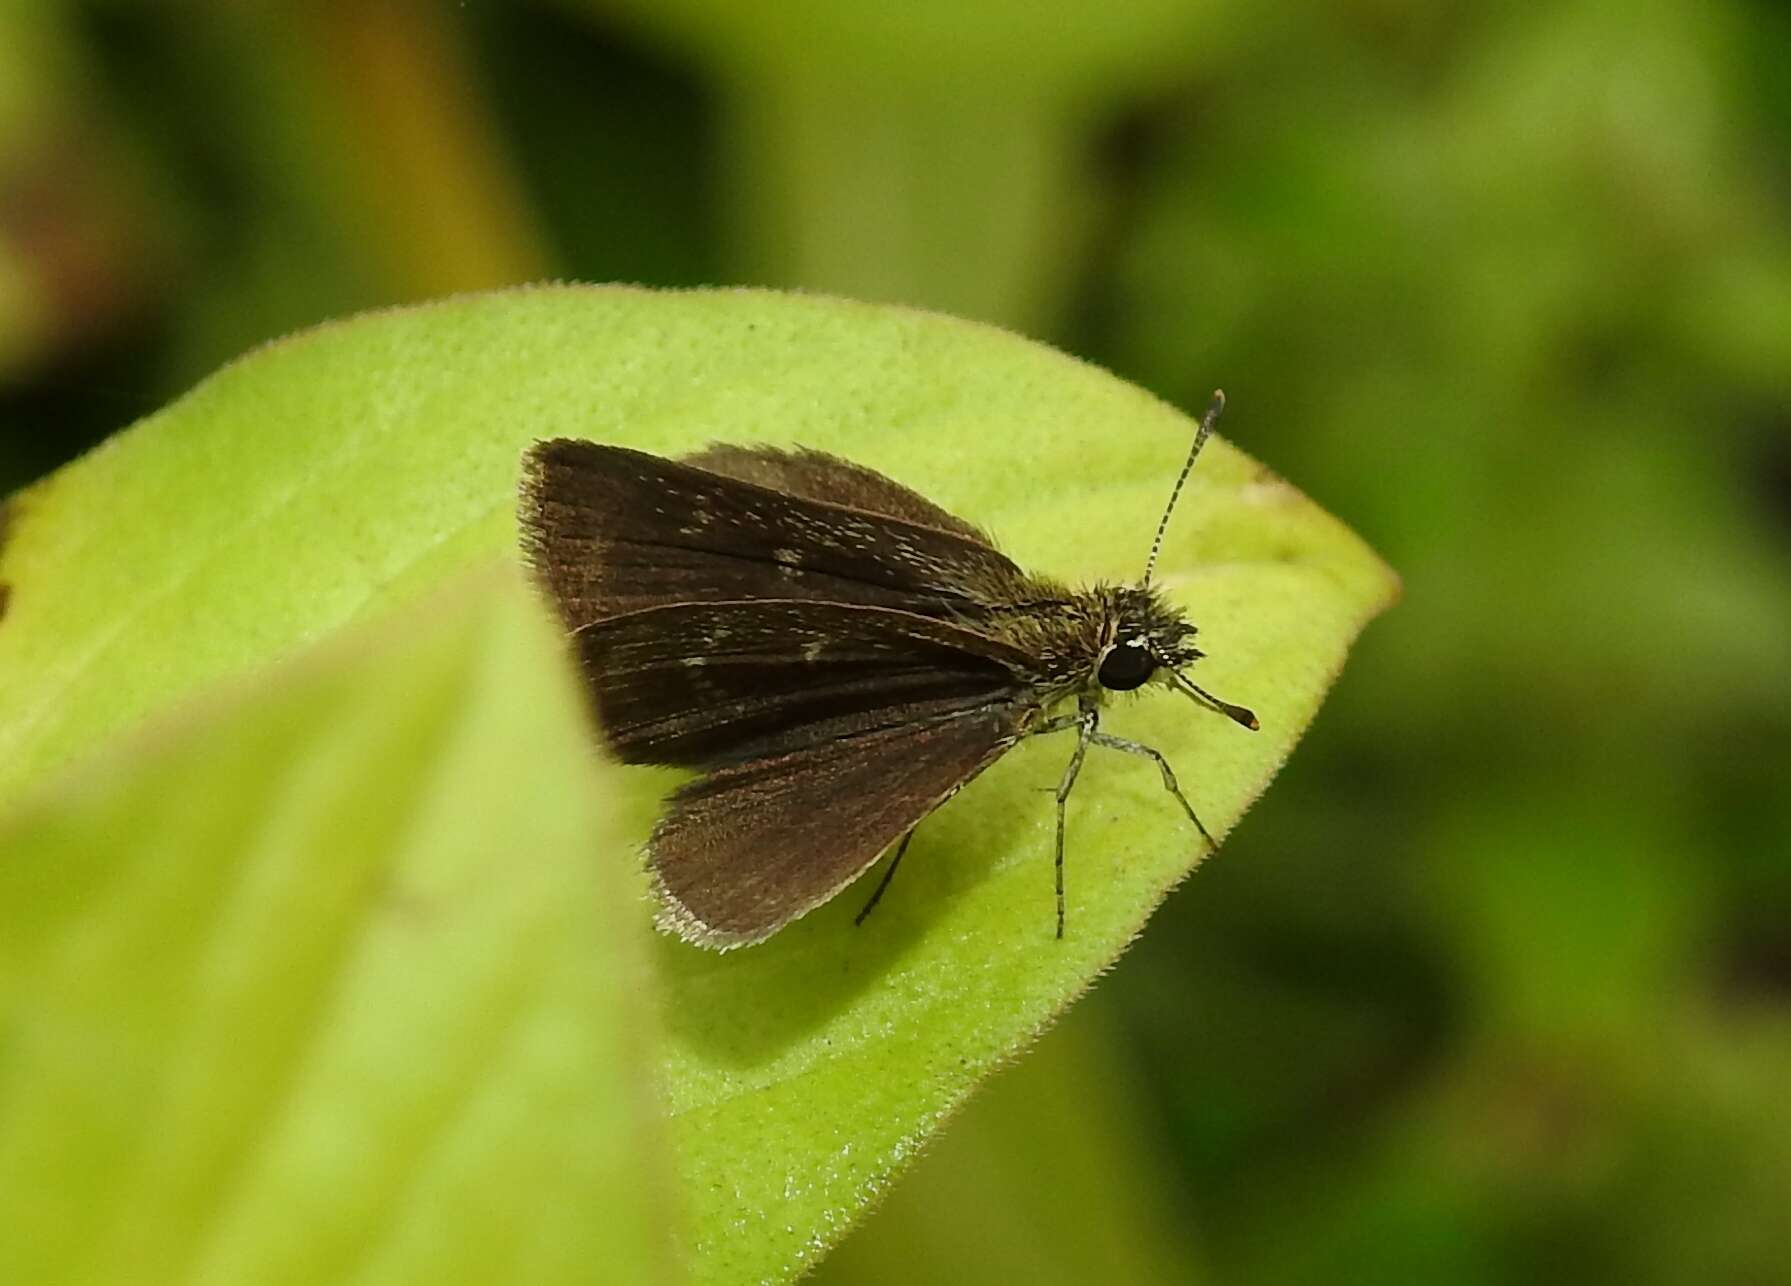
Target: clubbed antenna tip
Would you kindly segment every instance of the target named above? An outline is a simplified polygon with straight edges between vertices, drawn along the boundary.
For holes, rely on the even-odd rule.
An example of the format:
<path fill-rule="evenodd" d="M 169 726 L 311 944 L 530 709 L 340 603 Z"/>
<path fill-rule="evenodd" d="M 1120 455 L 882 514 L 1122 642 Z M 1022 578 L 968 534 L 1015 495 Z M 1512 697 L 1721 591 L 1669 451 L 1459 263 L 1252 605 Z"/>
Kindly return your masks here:
<path fill-rule="evenodd" d="M 1222 700 L 1189 680 L 1177 670 L 1170 669 L 1168 673 L 1171 683 L 1201 704 L 1252 731 L 1260 731 L 1260 723 L 1254 712 L 1245 707 Z"/>

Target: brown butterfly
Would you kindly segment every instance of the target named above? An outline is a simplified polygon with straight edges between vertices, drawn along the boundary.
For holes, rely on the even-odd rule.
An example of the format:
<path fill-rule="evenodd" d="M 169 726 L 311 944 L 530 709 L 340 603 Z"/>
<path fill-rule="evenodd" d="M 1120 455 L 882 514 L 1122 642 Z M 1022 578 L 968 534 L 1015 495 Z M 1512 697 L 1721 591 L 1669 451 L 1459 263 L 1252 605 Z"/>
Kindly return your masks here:
<path fill-rule="evenodd" d="M 1024 737 L 1074 729 L 1078 739 L 1056 793 L 1057 936 L 1064 928 L 1064 805 L 1091 744 L 1149 758 L 1208 845 L 1214 845 L 1159 751 L 1099 730 L 1105 694 L 1163 682 L 1251 730 L 1256 716 L 1205 692 L 1181 672 L 1203 654 L 1192 644 L 1196 629 L 1149 584 L 1171 511 L 1225 401 L 1216 392 L 1170 497 L 1139 585 L 1074 588 L 1021 571 L 977 528 L 873 470 L 815 451 L 717 445 L 677 462 L 617 446 L 562 439 L 538 442 L 524 456 L 519 520 L 524 553 L 571 635 L 603 740 L 623 761 L 692 767 L 701 773 L 673 794 L 647 845 L 647 862 L 664 905 L 660 925 L 699 945 L 722 949 L 756 943 L 833 897 L 899 844 L 860 921 L 882 896 L 918 823 Z"/>

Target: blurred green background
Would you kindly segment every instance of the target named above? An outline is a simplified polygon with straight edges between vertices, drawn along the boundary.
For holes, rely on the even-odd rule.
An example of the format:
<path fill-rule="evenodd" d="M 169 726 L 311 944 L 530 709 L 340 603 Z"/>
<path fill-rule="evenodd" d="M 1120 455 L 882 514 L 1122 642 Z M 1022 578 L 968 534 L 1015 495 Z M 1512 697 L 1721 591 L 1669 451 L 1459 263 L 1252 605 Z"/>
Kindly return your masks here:
<path fill-rule="evenodd" d="M 1771 0 L 1257 6 L 1222 0 L 727 3 L 723 0 L 567 0 L 509 4 L 4 0 L 0 5 L 0 494 L 56 467 L 260 341 L 349 310 L 537 278 L 798 286 L 922 304 L 1002 323 L 1089 357 L 1196 413 L 1215 384 L 1232 397 L 1224 431 L 1363 533 L 1405 577 L 1406 601 L 1368 633 L 1328 708 L 1272 791 L 1089 999 L 1025 1061 L 996 1080 L 817 1274 L 817 1281 L 1791 1282 L 1791 105 L 1791 14 Z"/>

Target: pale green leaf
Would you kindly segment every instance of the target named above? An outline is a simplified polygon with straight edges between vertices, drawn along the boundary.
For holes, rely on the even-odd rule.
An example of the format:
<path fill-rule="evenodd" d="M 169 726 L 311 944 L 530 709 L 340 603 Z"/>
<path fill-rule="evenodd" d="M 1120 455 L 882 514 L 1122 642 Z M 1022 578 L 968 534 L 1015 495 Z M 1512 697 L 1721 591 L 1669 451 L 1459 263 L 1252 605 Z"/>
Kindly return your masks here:
<path fill-rule="evenodd" d="M 670 1186 L 651 1091 L 639 881 L 625 864 L 592 862 L 608 831 L 576 704 L 548 629 L 510 577 L 463 579 L 458 599 L 403 629 L 364 631 L 90 765 L 24 806 L 0 830 L 0 1282 L 27 1283 L 562 1283 L 668 1280 Z"/>

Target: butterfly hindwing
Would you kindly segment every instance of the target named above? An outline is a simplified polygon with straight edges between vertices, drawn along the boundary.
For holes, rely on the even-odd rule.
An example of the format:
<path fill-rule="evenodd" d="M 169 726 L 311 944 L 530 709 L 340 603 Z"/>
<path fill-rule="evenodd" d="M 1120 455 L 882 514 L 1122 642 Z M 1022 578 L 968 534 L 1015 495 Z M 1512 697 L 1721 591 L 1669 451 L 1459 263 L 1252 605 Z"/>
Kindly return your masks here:
<path fill-rule="evenodd" d="M 982 545 L 992 547 L 994 542 L 986 533 L 910 489 L 869 468 L 825 453 L 806 449 L 788 451 L 770 447 L 716 444 L 685 458 L 684 462 L 718 474 L 788 493 L 954 533 Z"/>
<path fill-rule="evenodd" d="M 992 762 L 1016 739 L 1022 719 L 1019 707 L 998 704 L 950 717 L 883 729 L 717 769 L 677 790 L 649 843 L 650 866 L 666 904 L 660 923 L 691 941 L 722 949 L 756 943 L 830 898 L 868 869 L 887 848 Z"/>

